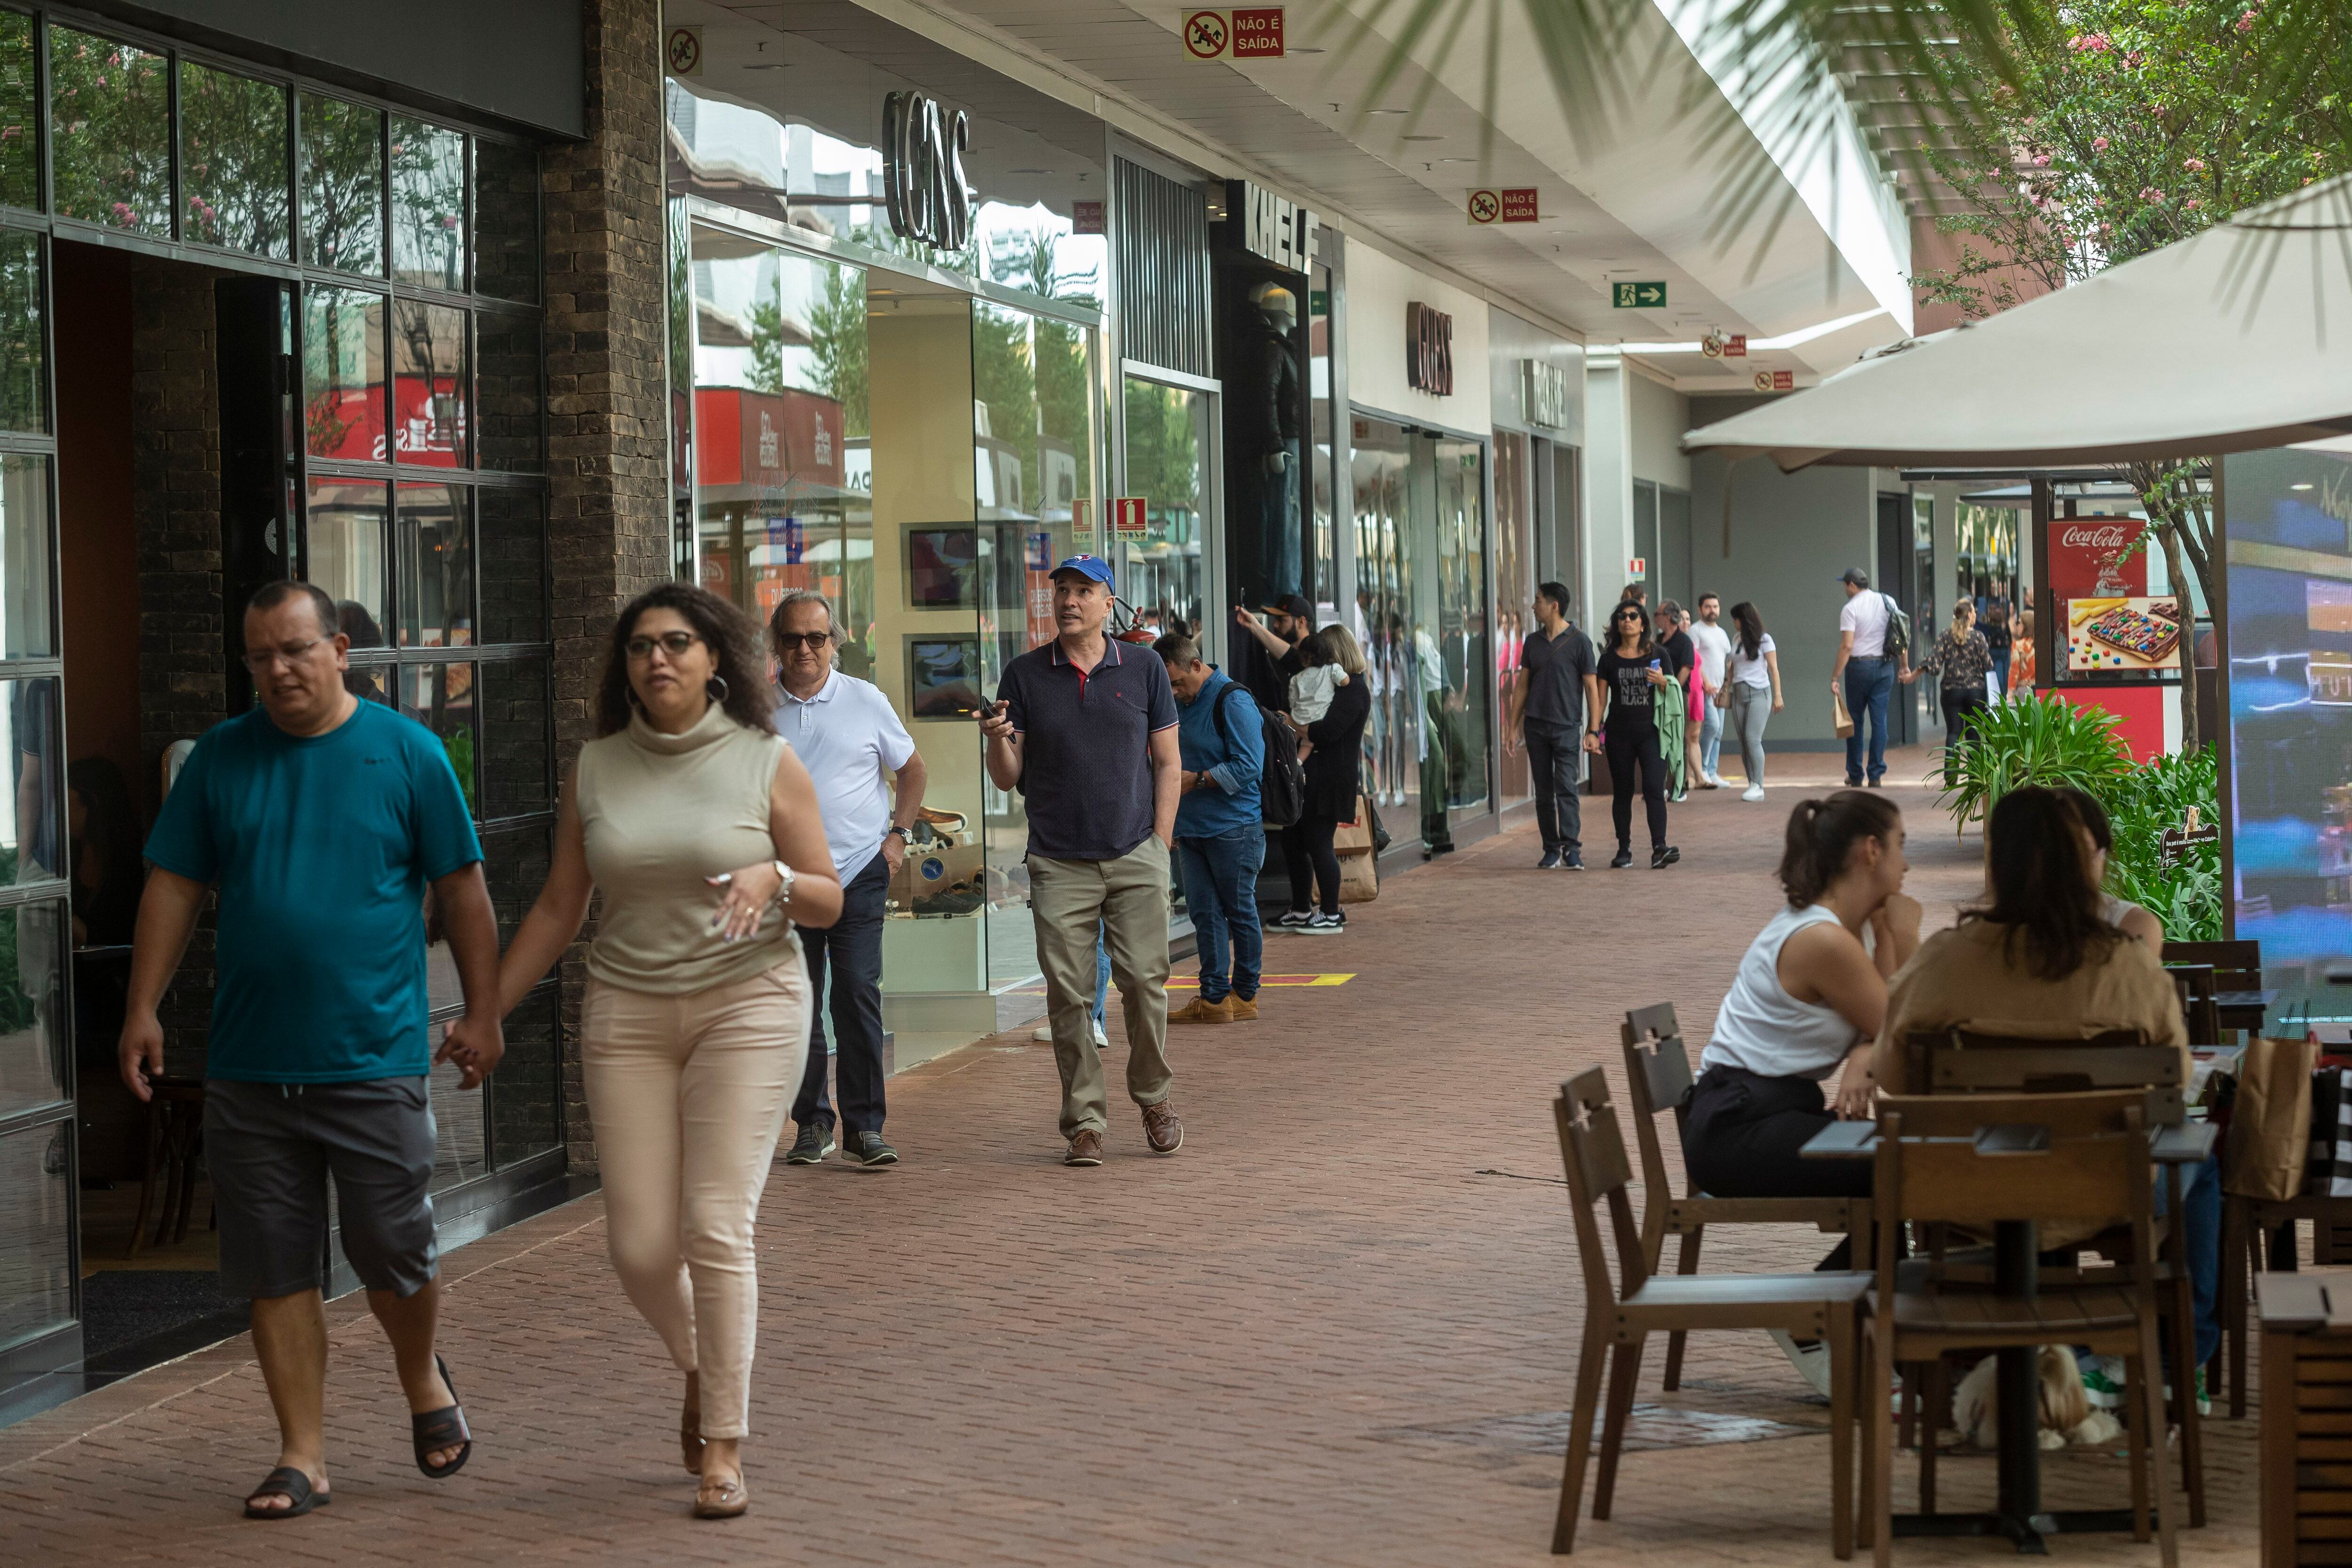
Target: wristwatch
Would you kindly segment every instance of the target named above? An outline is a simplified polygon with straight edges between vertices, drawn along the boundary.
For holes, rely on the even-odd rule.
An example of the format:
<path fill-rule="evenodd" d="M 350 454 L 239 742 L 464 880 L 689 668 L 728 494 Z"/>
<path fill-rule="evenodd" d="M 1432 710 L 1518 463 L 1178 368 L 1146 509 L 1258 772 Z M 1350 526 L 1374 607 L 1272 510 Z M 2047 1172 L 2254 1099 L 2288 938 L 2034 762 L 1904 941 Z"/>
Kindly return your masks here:
<path fill-rule="evenodd" d="M 781 879 L 779 888 L 772 901 L 781 910 L 788 906 L 792 899 L 794 883 L 794 873 L 790 867 L 780 859 L 772 861 L 772 866 Z"/>
<path fill-rule="evenodd" d="M 886 837 L 898 837 L 910 847 L 915 840 L 911 828 L 902 826 L 894 825 L 886 831 Z"/>

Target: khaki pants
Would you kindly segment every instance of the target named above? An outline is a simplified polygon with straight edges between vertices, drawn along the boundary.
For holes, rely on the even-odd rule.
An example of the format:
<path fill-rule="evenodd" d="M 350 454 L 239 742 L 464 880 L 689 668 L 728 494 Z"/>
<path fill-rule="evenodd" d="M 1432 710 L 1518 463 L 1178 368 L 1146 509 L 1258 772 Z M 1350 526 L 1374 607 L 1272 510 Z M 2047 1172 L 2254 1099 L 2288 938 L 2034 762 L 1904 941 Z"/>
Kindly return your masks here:
<path fill-rule="evenodd" d="M 754 1223 L 784 1115 L 801 1079 L 810 1025 L 809 981 L 796 951 L 783 963 L 748 979 L 687 994 L 651 994 L 590 982 L 583 1026 L 584 1083 L 598 1144 L 612 1261 L 631 1301 L 659 1333 L 680 1372 L 700 1372 L 701 1434 L 714 1440 L 744 1436 L 758 1305 Z"/>
<path fill-rule="evenodd" d="M 1046 985 L 1050 1022 L 1063 1090 L 1060 1131 L 1066 1139 L 1084 1129 L 1108 1131 L 1108 1104 L 1101 1058 L 1091 1035 L 1098 922 L 1122 1001 L 1129 1044 L 1127 1090 L 1139 1107 L 1166 1100 L 1172 1077 L 1165 1058 L 1166 984 L 1169 973 L 1170 851 L 1154 834 L 1125 856 L 1109 861 L 1060 860 L 1032 855 L 1027 859 L 1036 946 Z"/>

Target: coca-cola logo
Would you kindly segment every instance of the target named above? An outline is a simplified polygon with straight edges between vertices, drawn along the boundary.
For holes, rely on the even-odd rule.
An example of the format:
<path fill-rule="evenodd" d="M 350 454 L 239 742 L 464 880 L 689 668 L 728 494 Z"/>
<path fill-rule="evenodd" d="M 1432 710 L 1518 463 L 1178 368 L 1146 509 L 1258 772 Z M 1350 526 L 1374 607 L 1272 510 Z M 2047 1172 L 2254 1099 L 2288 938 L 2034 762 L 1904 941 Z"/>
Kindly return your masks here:
<path fill-rule="evenodd" d="M 2137 535 L 2137 527 L 2115 522 L 2095 527 L 2071 526 L 2061 531 L 2058 542 L 2062 548 L 2074 550 L 2116 549 L 2131 542 Z"/>

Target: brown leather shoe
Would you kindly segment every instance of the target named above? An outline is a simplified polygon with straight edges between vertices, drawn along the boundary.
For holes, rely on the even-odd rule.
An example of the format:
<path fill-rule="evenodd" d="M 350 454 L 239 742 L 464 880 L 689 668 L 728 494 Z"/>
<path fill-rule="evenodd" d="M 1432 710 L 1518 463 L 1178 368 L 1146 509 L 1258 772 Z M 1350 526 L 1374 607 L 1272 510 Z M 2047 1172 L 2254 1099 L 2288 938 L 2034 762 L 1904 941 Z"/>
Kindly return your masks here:
<path fill-rule="evenodd" d="M 1082 1129 L 1071 1137 L 1064 1163 L 1067 1166 L 1099 1166 L 1104 1160 L 1104 1141 L 1102 1132 L 1092 1129 Z"/>
<path fill-rule="evenodd" d="M 1142 1107 L 1141 1113 L 1150 1147 L 1156 1154 L 1172 1154 L 1181 1146 L 1183 1136 L 1182 1125 L 1171 1103 L 1164 1101 Z"/>
<path fill-rule="evenodd" d="M 1255 1020 L 1258 1016 L 1258 1005 L 1255 998 L 1245 999 L 1234 994 L 1225 998 L 1231 1008 L 1231 1020 L 1236 1022 Z"/>
<path fill-rule="evenodd" d="M 1183 1007 L 1171 1012 L 1168 1016 L 1169 1024 L 1225 1024 L 1234 1021 L 1234 1015 L 1230 997 L 1213 1004 L 1197 995 Z"/>
<path fill-rule="evenodd" d="M 749 1510 L 749 1495 L 740 1476 L 705 1479 L 698 1488 L 693 1511 L 695 1518 L 709 1520 L 735 1518 L 743 1515 Z"/>

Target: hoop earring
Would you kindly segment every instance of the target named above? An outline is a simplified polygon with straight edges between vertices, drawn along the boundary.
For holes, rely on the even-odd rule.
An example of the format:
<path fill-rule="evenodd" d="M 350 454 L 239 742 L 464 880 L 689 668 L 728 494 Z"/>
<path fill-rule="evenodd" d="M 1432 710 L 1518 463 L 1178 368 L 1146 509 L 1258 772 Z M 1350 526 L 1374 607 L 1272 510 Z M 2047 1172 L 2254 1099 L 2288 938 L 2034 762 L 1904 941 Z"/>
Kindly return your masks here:
<path fill-rule="evenodd" d="M 729 699 L 730 689 L 728 683 L 722 676 L 714 675 L 706 685 L 706 696 L 710 695 L 709 688 L 715 685 L 718 689 L 717 694 L 709 699 L 723 705 Z"/>

